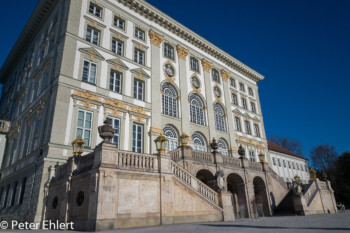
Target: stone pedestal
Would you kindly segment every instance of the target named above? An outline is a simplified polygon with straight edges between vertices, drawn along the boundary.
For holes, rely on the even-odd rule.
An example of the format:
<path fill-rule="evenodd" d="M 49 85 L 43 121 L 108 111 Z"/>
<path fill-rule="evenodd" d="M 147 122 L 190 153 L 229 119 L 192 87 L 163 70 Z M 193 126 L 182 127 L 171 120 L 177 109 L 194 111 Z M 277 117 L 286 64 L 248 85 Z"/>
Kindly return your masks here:
<path fill-rule="evenodd" d="M 235 221 L 235 218 L 233 209 L 232 198 L 232 194 L 226 191 L 221 191 L 219 194 L 219 204 L 223 209 L 223 221 L 227 222 L 228 221 Z"/>

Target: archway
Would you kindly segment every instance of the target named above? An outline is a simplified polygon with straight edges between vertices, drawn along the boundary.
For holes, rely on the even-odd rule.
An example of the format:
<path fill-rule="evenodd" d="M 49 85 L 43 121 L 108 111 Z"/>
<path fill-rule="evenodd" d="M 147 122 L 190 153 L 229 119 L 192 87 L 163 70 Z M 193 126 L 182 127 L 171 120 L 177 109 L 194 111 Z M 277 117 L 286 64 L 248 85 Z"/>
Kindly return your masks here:
<path fill-rule="evenodd" d="M 227 178 L 227 185 L 228 191 L 232 192 L 233 205 L 235 216 L 238 218 L 247 218 L 249 217 L 247 203 L 246 199 L 245 186 L 243 179 L 237 174 L 231 173 Z"/>
<path fill-rule="evenodd" d="M 260 216 L 268 216 L 270 215 L 269 211 L 269 207 L 266 190 L 266 186 L 264 181 L 263 179 L 259 177 L 255 177 L 253 180 L 255 200 L 255 204 L 253 212 L 256 214 L 258 214 Z"/>
<path fill-rule="evenodd" d="M 198 179 L 204 183 L 211 188 L 211 189 L 216 190 L 215 184 L 215 180 L 214 176 L 210 171 L 205 169 L 202 169 L 197 172 L 196 177 Z"/>

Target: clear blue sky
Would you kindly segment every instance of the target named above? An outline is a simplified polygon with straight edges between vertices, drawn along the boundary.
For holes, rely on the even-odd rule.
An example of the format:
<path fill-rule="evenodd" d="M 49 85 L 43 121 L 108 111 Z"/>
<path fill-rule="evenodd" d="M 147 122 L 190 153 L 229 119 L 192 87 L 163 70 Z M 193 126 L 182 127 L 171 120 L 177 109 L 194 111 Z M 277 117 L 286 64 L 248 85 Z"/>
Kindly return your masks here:
<path fill-rule="evenodd" d="M 339 153 L 350 149 L 350 108 L 349 97 L 350 77 L 349 73 L 350 63 L 350 1 L 344 0 L 220 0 L 215 1 L 203 0 L 181 0 L 171 1 L 147 0 L 153 5 L 257 71 L 265 76 L 265 80 L 259 84 L 259 88 L 264 120 L 267 136 L 278 135 L 296 138 L 303 143 L 306 155 L 314 145 L 326 143 L 334 145 Z M 0 39 L 0 66 L 4 62 L 36 4 L 37 0 L 6 1 L 6 10 L 0 14 L 0 23 L 3 33 Z"/>

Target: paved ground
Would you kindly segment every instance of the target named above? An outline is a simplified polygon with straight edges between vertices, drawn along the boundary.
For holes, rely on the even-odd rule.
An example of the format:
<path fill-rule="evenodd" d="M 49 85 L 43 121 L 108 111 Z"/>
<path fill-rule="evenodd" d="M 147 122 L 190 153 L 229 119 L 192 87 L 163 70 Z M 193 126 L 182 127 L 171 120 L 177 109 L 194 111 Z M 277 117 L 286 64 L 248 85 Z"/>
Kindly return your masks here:
<path fill-rule="evenodd" d="M 195 233 L 214 233 L 218 232 L 223 233 L 227 232 L 260 233 L 276 233 L 280 232 L 285 233 L 296 233 L 294 232 L 307 233 L 335 233 L 350 232 L 350 211 L 346 211 L 345 213 L 329 215 L 296 216 L 272 217 L 266 217 L 255 222 L 253 219 L 242 219 L 235 222 L 228 222 L 224 223 L 220 222 L 203 223 L 189 224 L 181 224 L 161 226 L 142 228 L 138 228 L 121 230 L 105 231 L 108 233 L 176 233 L 182 232 Z M 39 230 L 34 232 L 54 232 L 52 231 L 43 231 Z M 15 232 L 14 230 L 9 232 Z"/>

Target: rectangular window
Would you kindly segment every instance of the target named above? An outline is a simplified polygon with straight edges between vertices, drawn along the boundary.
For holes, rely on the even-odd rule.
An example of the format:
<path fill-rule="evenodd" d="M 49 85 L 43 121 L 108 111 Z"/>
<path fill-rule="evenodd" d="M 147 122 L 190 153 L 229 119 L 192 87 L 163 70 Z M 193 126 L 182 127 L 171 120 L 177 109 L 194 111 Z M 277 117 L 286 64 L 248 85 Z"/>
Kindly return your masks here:
<path fill-rule="evenodd" d="M 245 123 L 246 130 L 246 134 L 252 135 L 251 134 L 251 130 L 249 121 L 246 120 Z"/>
<path fill-rule="evenodd" d="M 214 69 L 212 69 L 212 78 L 214 82 L 220 83 L 220 76 L 218 70 Z"/>
<path fill-rule="evenodd" d="M 132 150 L 133 152 L 142 153 L 143 151 L 143 125 L 137 124 L 133 124 L 133 139 Z"/>
<path fill-rule="evenodd" d="M 276 165 L 276 162 L 275 157 L 272 157 L 273 165 L 277 166 Z"/>
<path fill-rule="evenodd" d="M 94 63 L 86 60 L 85 59 L 84 64 L 82 77 L 82 81 L 88 82 L 94 84 L 96 83 L 97 67 L 98 66 Z"/>
<path fill-rule="evenodd" d="M 164 56 L 170 59 L 174 60 L 174 47 L 171 45 L 167 43 L 164 43 Z"/>
<path fill-rule="evenodd" d="M 299 170 L 299 165 L 300 164 L 296 163 L 296 169 Z"/>
<path fill-rule="evenodd" d="M 248 90 L 249 95 L 254 96 L 254 94 L 253 89 L 249 87 Z"/>
<path fill-rule="evenodd" d="M 96 29 L 89 26 L 88 25 L 86 35 L 86 39 L 87 41 L 96 45 L 99 45 L 99 42 L 100 32 Z"/>
<path fill-rule="evenodd" d="M 114 19 L 114 25 L 119 28 L 123 30 L 125 30 L 125 20 L 122 19 L 122 18 L 115 16 Z"/>
<path fill-rule="evenodd" d="M 250 159 L 250 161 L 255 162 L 255 158 L 254 151 L 250 150 L 252 151 L 249 151 Z"/>
<path fill-rule="evenodd" d="M 91 136 L 92 122 L 92 112 L 89 112 L 84 110 L 80 110 L 78 111 L 78 115 L 77 128 L 76 137 L 80 136 L 85 142 L 86 143 L 85 147 L 90 147 Z"/>
<path fill-rule="evenodd" d="M 90 3 L 89 12 L 90 13 L 100 18 L 102 18 L 102 8 L 93 3 Z"/>
<path fill-rule="evenodd" d="M 259 125 L 258 124 L 254 124 L 255 134 L 256 137 L 260 137 L 260 132 Z"/>
<path fill-rule="evenodd" d="M 142 100 L 143 102 L 144 98 L 144 82 L 138 79 L 134 79 L 134 95 L 133 95 L 135 99 Z"/>
<path fill-rule="evenodd" d="M 308 169 L 307 165 L 305 165 L 305 166 L 305 170 L 307 173 Z"/>
<path fill-rule="evenodd" d="M 120 119 L 116 118 L 108 118 L 110 121 L 112 128 L 113 126 L 114 131 L 114 135 L 112 139 L 111 140 L 112 143 L 116 145 L 117 148 L 119 148 L 120 132 Z"/>
<path fill-rule="evenodd" d="M 286 166 L 285 160 L 282 160 L 283 164 L 283 167 L 287 167 Z"/>
<path fill-rule="evenodd" d="M 145 31 L 143 31 L 143 30 L 139 28 L 135 28 L 135 36 L 134 34 L 135 37 L 144 41 L 145 39 Z"/>
<path fill-rule="evenodd" d="M 197 59 L 193 57 L 190 57 L 190 68 L 194 71 L 199 72 L 199 63 Z"/>
<path fill-rule="evenodd" d="M 13 206 L 15 204 L 15 200 L 17 191 L 18 182 L 16 181 L 14 184 L 12 194 L 10 206 Z"/>
<path fill-rule="evenodd" d="M 236 87 L 236 84 L 235 79 L 231 78 L 230 79 L 230 86 L 232 87 Z"/>
<path fill-rule="evenodd" d="M 8 199 L 10 189 L 10 185 L 8 185 L 6 191 L 4 200 L 3 207 L 6 207 Z"/>
<path fill-rule="evenodd" d="M 242 106 L 246 111 L 247 109 L 247 103 L 245 98 L 241 98 L 242 100 Z"/>
<path fill-rule="evenodd" d="M 244 92 L 245 92 L 245 88 L 243 83 L 238 84 L 240 85 L 240 90 Z"/>
<path fill-rule="evenodd" d="M 251 102 L 251 111 L 254 113 L 256 113 L 256 108 L 255 103 Z"/>
<path fill-rule="evenodd" d="M 288 167 L 290 170 L 291 166 L 290 161 L 288 161 Z"/>
<path fill-rule="evenodd" d="M 118 55 L 123 56 L 124 50 L 124 42 L 120 40 L 114 39 L 113 37 L 112 42 L 112 52 L 116 53 Z"/>
<path fill-rule="evenodd" d="M 295 165 L 293 161 L 292 164 L 292 168 L 295 169 Z"/>
<path fill-rule="evenodd" d="M 134 53 L 134 61 L 138 63 L 139 64 L 144 65 L 145 63 L 145 52 L 139 49 L 135 48 Z"/>
<path fill-rule="evenodd" d="M 110 77 L 110 86 L 109 90 L 117 93 L 121 93 L 122 85 L 122 77 L 123 77 L 122 73 L 121 73 L 117 71 L 111 70 Z"/>
<path fill-rule="evenodd" d="M 303 167 L 301 163 L 300 166 L 300 170 L 303 171 Z"/>
<path fill-rule="evenodd" d="M 237 96 L 236 94 L 232 93 L 231 95 L 232 99 L 232 103 L 237 106 L 238 105 Z"/>
<path fill-rule="evenodd" d="M 23 178 L 22 182 L 21 191 L 20 195 L 19 204 L 22 204 L 23 202 L 25 192 L 26 188 L 27 178 L 25 178 L 27 177 Z"/>
<path fill-rule="evenodd" d="M 278 161 L 278 166 L 281 167 L 281 163 L 279 158 L 277 159 Z"/>
<path fill-rule="evenodd" d="M 242 132 L 240 131 L 242 131 L 241 128 L 241 122 L 239 117 L 235 117 L 236 131 Z"/>

